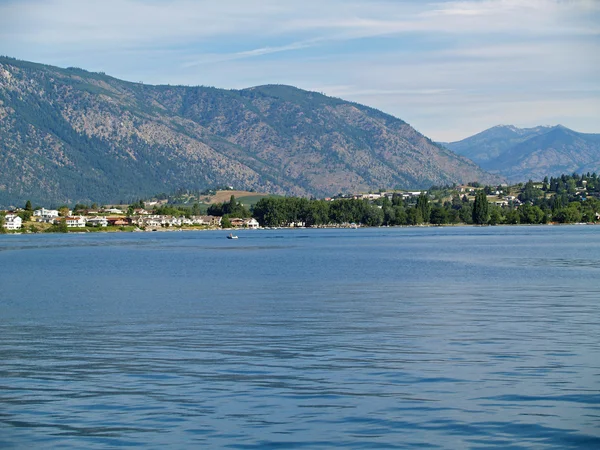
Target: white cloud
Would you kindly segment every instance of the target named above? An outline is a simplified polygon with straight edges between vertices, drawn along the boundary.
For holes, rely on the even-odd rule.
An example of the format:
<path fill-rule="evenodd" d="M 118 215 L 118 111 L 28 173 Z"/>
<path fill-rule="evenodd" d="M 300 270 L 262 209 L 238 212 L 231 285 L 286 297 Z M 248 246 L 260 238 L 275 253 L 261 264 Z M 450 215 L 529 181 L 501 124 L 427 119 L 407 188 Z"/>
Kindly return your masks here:
<path fill-rule="evenodd" d="M 0 53 L 51 64 L 101 70 L 121 78 L 154 83 L 206 84 L 233 89 L 267 83 L 288 83 L 365 103 L 401 117 L 439 140 L 446 133 L 458 133 L 487 121 L 511 123 L 510 113 L 522 118 L 521 110 L 542 118 L 551 113 L 536 107 L 509 108 L 503 99 L 527 97 L 530 105 L 545 105 L 585 123 L 600 122 L 600 115 L 584 97 L 597 99 L 600 76 L 600 0 L 487 0 L 457 1 L 333 0 L 232 0 L 217 2 L 210 0 L 103 0 L 26 0 L 0 2 Z"/>

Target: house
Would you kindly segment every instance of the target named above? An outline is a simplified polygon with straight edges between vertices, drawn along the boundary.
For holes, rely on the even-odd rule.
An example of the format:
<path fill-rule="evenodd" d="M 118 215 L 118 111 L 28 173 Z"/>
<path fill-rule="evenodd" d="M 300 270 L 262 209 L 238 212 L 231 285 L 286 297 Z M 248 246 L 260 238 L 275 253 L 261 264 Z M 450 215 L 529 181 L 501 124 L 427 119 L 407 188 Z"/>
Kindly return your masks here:
<path fill-rule="evenodd" d="M 136 218 L 133 222 L 134 223 L 141 227 L 158 228 L 162 226 L 162 222 L 161 220 L 154 217 L 138 217 L 140 218 Z"/>
<path fill-rule="evenodd" d="M 364 199 L 373 200 L 381 198 L 381 195 L 379 194 L 375 194 L 371 193 L 369 194 L 365 194 L 361 195 L 361 199 Z"/>
<path fill-rule="evenodd" d="M 156 206 L 160 206 L 168 203 L 168 200 L 159 200 L 157 201 L 152 201 L 144 202 L 144 208 L 147 209 Z"/>
<path fill-rule="evenodd" d="M 201 223 L 204 224 L 211 226 L 220 226 L 221 224 L 222 217 L 218 216 L 213 216 L 210 215 L 206 216 L 200 216 Z"/>
<path fill-rule="evenodd" d="M 22 226 L 22 218 L 15 214 L 7 214 L 4 219 L 4 222 L 3 227 L 7 229 L 8 230 L 17 230 L 21 228 Z"/>
<path fill-rule="evenodd" d="M 87 225 L 91 226 L 104 227 L 108 226 L 108 221 L 106 217 L 94 217 L 87 219 Z"/>
<path fill-rule="evenodd" d="M 101 211 L 104 213 L 115 214 L 123 214 L 123 212 L 121 209 L 115 208 L 105 208 Z"/>
<path fill-rule="evenodd" d="M 40 208 L 42 209 L 35 210 L 33 214 L 34 217 L 39 217 L 43 219 L 51 219 L 59 217 L 59 211 L 57 210 L 49 210 L 44 208 Z"/>
<path fill-rule="evenodd" d="M 125 226 L 130 225 L 131 221 L 129 219 L 122 217 L 107 217 L 106 219 L 108 224 L 112 226 Z"/>
<path fill-rule="evenodd" d="M 240 218 L 230 218 L 229 220 L 233 228 L 234 227 L 242 227 L 244 224 L 244 219 Z"/>
<path fill-rule="evenodd" d="M 65 222 L 66 222 L 66 226 L 70 228 L 84 228 L 86 225 L 86 218 L 82 216 L 77 216 L 73 217 L 66 217 Z"/>
<path fill-rule="evenodd" d="M 59 215 L 59 210 L 50 210 L 42 208 L 33 212 L 34 217 L 36 217 L 38 222 L 41 222 L 53 224 L 58 219 Z"/>
<path fill-rule="evenodd" d="M 250 229 L 258 229 L 259 227 L 259 223 L 255 218 L 251 218 L 249 219 L 245 219 L 244 222 L 243 226 Z"/>

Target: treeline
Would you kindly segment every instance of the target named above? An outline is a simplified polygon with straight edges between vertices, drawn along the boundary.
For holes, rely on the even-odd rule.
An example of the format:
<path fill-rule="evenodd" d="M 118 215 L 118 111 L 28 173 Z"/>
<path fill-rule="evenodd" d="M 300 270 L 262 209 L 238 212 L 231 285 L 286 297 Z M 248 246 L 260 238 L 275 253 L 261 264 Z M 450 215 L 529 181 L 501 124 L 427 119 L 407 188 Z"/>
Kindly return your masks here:
<path fill-rule="evenodd" d="M 518 209 L 524 217 L 518 222 L 512 223 L 544 223 L 539 220 L 549 220 L 560 223 L 594 222 L 598 221 L 597 215 L 600 211 L 600 180 L 596 173 L 578 174 L 564 175 L 554 178 L 545 177 L 541 185 L 528 181 L 523 187 L 518 197 L 523 204 Z M 538 220 L 538 222 L 530 222 L 526 220 Z"/>
<path fill-rule="evenodd" d="M 575 174 L 545 181 L 540 187 L 531 181 L 519 187 L 518 202 L 501 200 L 506 196 L 498 195 L 497 202 L 488 200 L 488 195 L 498 191 L 496 187 L 483 186 L 476 191 L 474 201 L 450 188 L 437 188 L 435 195 L 422 194 L 415 198 L 404 198 L 399 194 L 370 201 L 365 199 L 340 199 L 332 201 L 312 200 L 301 198 L 264 198 L 255 205 L 252 214 L 262 226 L 289 226 L 295 224 L 310 226 L 341 225 L 353 223 L 368 226 L 389 226 L 431 224 L 435 225 L 454 224 L 478 224 L 482 225 L 525 224 L 599 222 L 600 200 L 594 196 L 600 184 L 596 175 L 580 176 Z M 496 205 L 503 202 L 507 204 Z"/>

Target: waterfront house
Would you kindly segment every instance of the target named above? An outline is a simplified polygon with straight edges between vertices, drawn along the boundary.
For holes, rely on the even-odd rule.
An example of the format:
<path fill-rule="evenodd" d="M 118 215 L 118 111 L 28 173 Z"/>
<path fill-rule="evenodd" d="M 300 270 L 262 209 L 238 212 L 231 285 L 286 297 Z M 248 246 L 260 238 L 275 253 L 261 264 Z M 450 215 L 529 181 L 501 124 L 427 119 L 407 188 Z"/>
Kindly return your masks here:
<path fill-rule="evenodd" d="M 104 227 L 108 226 L 108 221 L 106 217 L 92 217 L 87 219 L 87 225 L 92 226 L 100 227 Z"/>
<path fill-rule="evenodd" d="M 259 223 L 255 218 L 251 218 L 249 219 L 245 219 L 244 222 L 244 226 L 250 229 L 255 229 L 259 228 Z"/>
<path fill-rule="evenodd" d="M 21 228 L 22 226 L 22 218 L 15 214 L 7 214 L 4 219 L 4 223 L 3 226 L 8 230 L 17 230 Z"/>
<path fill-rule="evenodd" d="M 204 224 L 211 226 L 219 226 L 221 225 L 222 217 L 218 216 L 206 215 L 208 216 L 200 216 L 200 221 L 201 219 L 203 225 Z"/>
<path fill-rule="evenodd" d="M 230 218 L 229 220 L 233 228 L 234 227 L 242 227 L 244 224 L 244 219 L 240 218 Z"/>
<path fill-rule="evenodd" d="M 112 226 L 126 226 L 131 224 L 131 223 L 130 219 L 123 217 L 107 217 L 106 219 L 108 224 Z"/>
<path fill-rule="evenodd" d="M 82 216 L 76 216 L 72 217 L 66 217 L 65 222 L 66 222 L 66 226 L 70 228 L 84 228 L 86 225 L 86 218 Z"/>

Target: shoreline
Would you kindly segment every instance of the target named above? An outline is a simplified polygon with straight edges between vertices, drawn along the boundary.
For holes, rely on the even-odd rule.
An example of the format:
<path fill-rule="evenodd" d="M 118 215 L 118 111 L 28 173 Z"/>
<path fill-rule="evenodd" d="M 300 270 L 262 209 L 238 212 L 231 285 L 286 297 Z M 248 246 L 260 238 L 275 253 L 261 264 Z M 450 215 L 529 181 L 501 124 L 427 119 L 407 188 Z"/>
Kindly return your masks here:
<path fill-rule="evenodd" d="M 0 236 L 19 235 L 57 235 L 86 234 L 140 233 L 189 232 L 193 231 L 200 232 L 217 232 L 262 231 L 280 231 L 307 230 L 376 229 L 391 228 L 389 229 L 402 228 L 450 228 L 473 227 L 481 228 L 512 227 L 574 226 L 599 226 L 600 222 L 564 223 L 553 223 L 543 224 L 499 224 L 495 225 L 459 224 L 430 224 L 412 225 L 374 226 L 360 226 L 356 227 L 346 226 L 287 227 L 235 228 L 201 228 L 169 227 L 143 230 L 139 228 L 128 230 L 115 229 L 81 230 L 75 228 L 66 232 L 52 232 L 40 231 L 34 232 L 28 231 L 6 230 L 6 232 L 0 234 Z"/>

